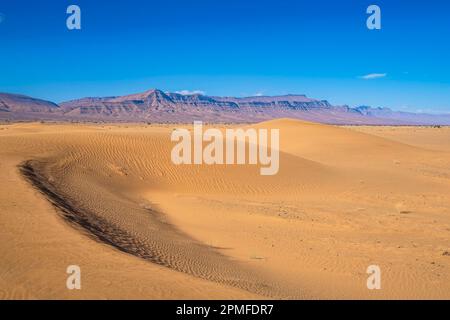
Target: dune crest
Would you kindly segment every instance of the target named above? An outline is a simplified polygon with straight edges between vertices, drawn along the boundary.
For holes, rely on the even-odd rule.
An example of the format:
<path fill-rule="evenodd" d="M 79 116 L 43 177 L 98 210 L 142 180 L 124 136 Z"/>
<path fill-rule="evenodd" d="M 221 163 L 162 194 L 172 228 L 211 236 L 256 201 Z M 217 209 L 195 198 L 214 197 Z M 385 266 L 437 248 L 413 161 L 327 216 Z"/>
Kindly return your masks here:
<path fill-rule="evenodd" d="M 148 279 L 145 269 L 176 277 L 196 288 L 221 288 L 231 297 L 316 298 L 369 298 L 448 297 L 450 275 L 448 258 L 442 254 L 450 242 L 450 197 L 446 191 L 450 185 L 449 152 L 431 150 L 412 143 L 356 130 L 287 119 L 257 123 L 254 128 L 280 128 L 280 170 L 276 176 L 261 176 L 257 167 L 250 165 L 205 166 L 172 164 L 170 157 L 171 147 L 170 134 L 176 126 L 99 126 L 20 124 L 2 127 L 0 138 L 2 169 L 20 165 L 20 172 L 30 184 L 23 184 L 24 190 L 37 189 L 55 206 L 66 222 L 61 219 L 47 223 L 57 226 L 56 243 L 74 230 L 83 235 L 77 240 L 98 255 L 101 261 L 123 261 L 141 268 L 136 274 L 116 274 L 125 289 L 140 277 Z M 383 271 L 383 291 L 376 294 L 365 289 L 367 265 L 379 264 Z M 26 211 L 21 210 L 18 215 L 3 215 L 2 222 L 13 226 Z M 168 284 L 174 297 L 184 296 L 187 287 Z M 4 246 L 3 251 L 13 262 L 24 258 Z M 17 185 L 23 180 L 18 175 L 2 182 L 3 195 L 11 180 Z M 94 269 L 96 256 L 76 258 Z M 35 246 L 33 238 L 41 235 L 33 234 L 22 238 L 28 245 Z M 53 219 L 54 213 L 46 209 L 41 214 L 43 219 Z M 97 283 L 91 295 L 102 294 L 102 286 Z M 4 202 L 12 209 L 16 200 L 4 198 Z M 57 254 L 45 251 L 48 262 Z M 152 294 L 142 287 L 142 298 Z M 74 228 L 66 230 L 67 220 Z M 24 292 L 36 292 L 30 286 Z M 434 130 L 433 135 L 446 134 Z M 10 241 L 7 234 L 1 241 Z M 192 296 L 201 296 L 201 289 Z M 12 274 L 11 280 L 20 276 Z"/>

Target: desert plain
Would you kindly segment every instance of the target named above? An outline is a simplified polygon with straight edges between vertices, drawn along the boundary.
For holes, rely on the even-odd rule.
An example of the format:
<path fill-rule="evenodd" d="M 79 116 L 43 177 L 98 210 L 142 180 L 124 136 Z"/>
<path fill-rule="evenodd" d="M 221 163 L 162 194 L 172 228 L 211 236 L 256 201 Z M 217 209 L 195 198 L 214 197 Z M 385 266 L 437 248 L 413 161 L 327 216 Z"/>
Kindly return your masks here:
<path fill-rule="evenodd" d="M 171 132 L 177 127 L 190 125 L 27 123 L 0 124 L 0 299 L 450 299 L 450 127 L 334 126 L 288 119 L 280 119 L 247 126 L 257 128 L 280 129 L 280 161 L 278 175 L 261 177 L 258 165 L 176 165 L 171 162 Z M 68 290 L 66 267 L 77 264 L 81 270 L 81 290 Z M 367 289 L 367 268 L 375 264 L 381 269 L 381 290 Z"/>

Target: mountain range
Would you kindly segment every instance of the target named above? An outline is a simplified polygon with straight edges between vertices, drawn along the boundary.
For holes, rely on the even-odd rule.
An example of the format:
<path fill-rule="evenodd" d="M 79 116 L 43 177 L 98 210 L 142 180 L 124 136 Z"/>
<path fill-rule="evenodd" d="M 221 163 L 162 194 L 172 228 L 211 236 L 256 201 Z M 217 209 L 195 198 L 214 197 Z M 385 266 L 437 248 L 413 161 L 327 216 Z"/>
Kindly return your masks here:
<path fill-rule="evenodd" d="M 166 92 L 157 89 L 153 89 L 140 93 L 123 96 L 101 97 L 90 97 L 59 103 L 59 104 L 18 94 L 0 93 L 0 120 L 7 121 L 33 121 L 37 120 L 58 121 L 105 122 L 141 122 L 164 123 L 185 123 L 197 120 L 214 123 L 252 123 L 277 118 L 292 118 L 331 124 L 338 124 L 361 125 L 365 124 L 378 125 L 450 125 L 450 114 L 444 114 L 440 115 L 394 111 L 388 108 L 375 108 L 367 106 L 351 107 L 345 105 L 336 107 L 325 100 L 312 99 L 304 95 L 263 96 L 243 97 L 244 98 L 210 96 L 199 94 L 185 94 Z"/>

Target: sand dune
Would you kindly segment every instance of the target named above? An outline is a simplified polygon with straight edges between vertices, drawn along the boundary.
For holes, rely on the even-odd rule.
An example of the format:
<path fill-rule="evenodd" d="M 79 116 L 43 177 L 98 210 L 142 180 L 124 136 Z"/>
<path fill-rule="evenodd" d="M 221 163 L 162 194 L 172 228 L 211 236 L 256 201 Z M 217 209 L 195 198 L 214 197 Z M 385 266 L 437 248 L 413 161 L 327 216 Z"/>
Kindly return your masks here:
<path fill-rule="evenodd" d="M 421 135 L 420 143 L 413 143 L 416 129 L 404 127 L 401 135 L 379 133 L 376 127 L 346 128 L 285 119 L 260 123 L 252 127 L 280 129 L 280 170 L 276 176 L 261 176 L 256 165 L 175 166 L 170 159 L 170 133 L 177 126 L 22 124 L 0 125 L 0 175 L 1 236 L 0 298 L 376 298 L 450 298 L 450 258 L 443 253 L 450 251 L 450 166 L 450 141 L 447 130 L 427 128 L 426 139 Z M 83 290 L 70 291 L 65 288 L 65 268 L 70 264 L 81 265 Z M 382 268 L 382 290 L 372 291 L 366 288 L 366 268 L 373 263 Z"/>

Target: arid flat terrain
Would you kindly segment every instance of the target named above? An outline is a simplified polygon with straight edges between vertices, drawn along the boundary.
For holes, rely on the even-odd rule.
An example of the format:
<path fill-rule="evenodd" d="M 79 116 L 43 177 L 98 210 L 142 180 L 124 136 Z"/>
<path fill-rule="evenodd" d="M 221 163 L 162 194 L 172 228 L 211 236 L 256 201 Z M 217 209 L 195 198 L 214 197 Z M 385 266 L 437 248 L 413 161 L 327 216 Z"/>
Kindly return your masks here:
<path fill-rule="evenodd" d="M 262 177 L 256 165 L 173 165 L 170 156 L 173 145 L 169 137 L 177 125 L 109 125 L 21 123 L 0 125 L 0 299 L 43 299 L 115 299 L 242 299 L 265 298 L 288 299 L 432 299 L 450 299 L 450 127 L 339 127 L 295 120 L 281 119 L 250 125 L 256 128 L 280 129 L 280 163 L 278 175 Z M 81 267 L 81 290 L 68 290 L 66 269 L 70 264 Z M 368 265 L 378 265 L 381 270 L 381 290 L 367 290 Z"/>

